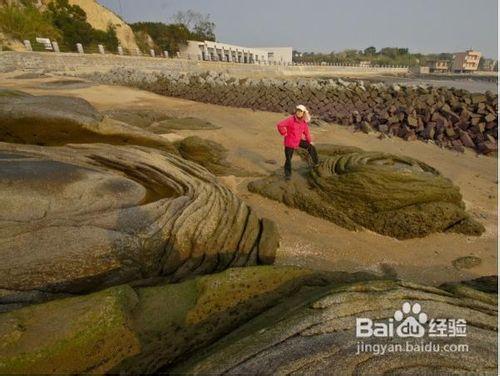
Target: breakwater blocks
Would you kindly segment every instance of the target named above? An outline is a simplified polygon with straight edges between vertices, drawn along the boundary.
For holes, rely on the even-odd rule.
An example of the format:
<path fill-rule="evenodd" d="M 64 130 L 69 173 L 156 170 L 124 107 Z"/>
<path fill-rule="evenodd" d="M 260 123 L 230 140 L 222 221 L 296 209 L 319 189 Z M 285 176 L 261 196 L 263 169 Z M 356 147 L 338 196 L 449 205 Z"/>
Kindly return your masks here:
<path fill-rule="evenodd" d="M 279 112 L 291 112 L 297 103 L 304 103 L 314 115 L 326 121 L 346 125 L 353 125 L 366 132 L 377 131 L 386 135 L 400 137 L 406 140 L 420 139 L 433 142 L 440 146 L 462 151 L 466 148 L 471 148 L 482 154 L 492 154 L 497 152 L 498 121 L 497 123 L 498 99 L 496 94 L 489 92 L 484 94 L 472 93 L 459 89 L 440 87 L 413 87 L 375 83 L 371 84 L 360 81 L 347 82 L 341 79 L 299 79 L 293 80 L 266 78 L 258 79 L 238 79 L 225 73 L 209 72 L 204 73 L 148 72 L 131 69 L 113 69 L 105 73 L 97 72 L 83 76 L 102 83 L 124 85 L 140 88 L 164 95 L 184 98 L 201 102 Z"/>

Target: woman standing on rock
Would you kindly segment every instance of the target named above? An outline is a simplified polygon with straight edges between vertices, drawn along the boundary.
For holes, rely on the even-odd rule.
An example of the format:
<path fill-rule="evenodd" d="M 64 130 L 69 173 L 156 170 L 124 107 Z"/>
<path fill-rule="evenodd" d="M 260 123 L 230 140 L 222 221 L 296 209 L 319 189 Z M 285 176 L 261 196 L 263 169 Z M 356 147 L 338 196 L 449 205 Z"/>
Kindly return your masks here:
<path fill-rule="evenodd" d="M 312 143 L 311 137 L 308 124 L 310 120 L 310 115 L 306 107 L 302 105 L 296 105 L 295 114 L 288 117 L 278 122 L 277 127 L 280 134 L 284 136 L 285 156 L 286 160 L 284 165 L 285 177 L 286 180 L 290 180 L 291 176 L 291 160 L 295 149 L 299 147 L 307 150 L 315 166 L 319 162 L 316 150 Z M 301 137 L 304 136 L 305 140 Z"/>

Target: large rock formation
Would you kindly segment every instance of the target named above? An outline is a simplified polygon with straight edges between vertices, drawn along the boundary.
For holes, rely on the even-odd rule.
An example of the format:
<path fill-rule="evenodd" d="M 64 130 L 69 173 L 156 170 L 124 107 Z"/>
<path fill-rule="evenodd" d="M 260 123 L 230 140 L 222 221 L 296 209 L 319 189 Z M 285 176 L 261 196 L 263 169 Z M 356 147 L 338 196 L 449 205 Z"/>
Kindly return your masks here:
<path fill-rule="evenodd" d="M 421 139 L 434 142 L 438 145 L 462 151 L 466 148 L 472 148 L 483 154 L 494 154 L 497 150 L 498 124 L 498 95 L 490 92 L 482 94 L 451 88 L 416 87 L 365 83 L 358 81 L 302 79 L 297 80 L 265 79 L 237 79 L 224 73 L 208 72 L 204 74 L 194 73 L 181 74 L 177 72 L 148 72 L 136 70 L 115 69 L 105 73 L 94 73 L 86 76 L 99 82 L 132 86 L 169 96 L 180 97 L 197 101 L 277 112 L 292 112 L 297 103 L 303 103 L 316 115 L 324 120 L 344 125 L 354 124 L 358 127 L 364 129 L 368 126 L 384 134 L 401 137 L 407 140 Z"/>
<path fill-rule="evenodd" d="M 123 145 L 128 144 L 152 147 L 173 153 L 177 153 L 175 149 L 170 142 L 146 130 L 115 120 L 103 116 L 96 109 L 83 99 L 79 98 L 59 96 L 34 96 L 18 91 L 2 89 L 0 95 L 0 141 L 18 143 L 45 145 L 63 145 L 69 143 L 90 143 L 94 142 Z"/>
<path fill-rule="evenodd" d="M 115 109 L 106 111 L 103 113 L 112 118 L 147 130 L 157 134 L 170 133 L 176 130 L 211 130 L 218 129 L 221 127 L 200 119 L 190 117 L 182 118 L 176 118 L 168 116 L 161 112 L 148 109 Z"/>
<path fill-rule="evenodd" d="M 279 174 L 252 182 L 248 185 L 249 190 L 307 212 L 313 215 L 327 219 L 346 228 L 354 230 L 364 227 L 382 234 L 402 239 L 425 236 L 433 232 L 451 231 L 473 235 L 480 235 L 484 230 L 483 226 L 471 218 L 466 212 L 459 189 L 432 167 L 414 159 L 377 152 L 354 151 L 350 148 L 342 148 L 326 145 L 318 148 L 322 162 L 311 171 L 304 169 L 298 171 L 289 183 Z"/>
<path fill-rule="evenodd" d="M 230 269 L 221 273 L 198 277 L 181 283 L 143 287 L 120 285 L 95 293 L 33 305 L 0 315 L 0 373 L 55 373 L 60 374 L 103 373 L 138 374 L 160 372 L 171 374 L 284 374 L 293 373 L 340 374 L 380 374 L 399 371 L 434 374 L 452 371 L 456 373 L 496 374 L 496 296 L 468 288 L 451 292 L 440 289 L 378 278 L 368 274 L 320 273 L 300 268 L 260 266 Z M 402 310 L 405 302 L 420 303 L 422 312 L 427 315 L 422 327 L 426 335 L 418 338 L 382 337 L 356 338 L 355 326 L 356 318 L 364 317 L 387 323 L 389 318 L 398 326 L 395 313 Z M 368 345 L 388 346 L 403 345 L 407 341 L 412 345 L 433 341 L 435 345 L 456 344 L 469 346 L 468 352 L 447 353 L 443 352 L 398 352 L 375 355 L 371 352 L 356 353 L 359 339 Z M 466 319 L 466 337 L 429 338 L 431 319 Z"/>
<path fill-rule="evenodd" d="M 174 143 L 181 156 L 186 159 L 198 163 L 216 175 L 224 175 L 247 176 L 251 175 L 255 176 L 259 174 L 248 172 L 243 169 L 232 166 L 227 160 L 228 150 L 220 144 L 214 141 L 201 138 L 197 136 L 190 136 Z"/>
<path fill-rule="evenodd" d="M 133 289 L 130 285 L 121 285 L 88 295 L 63 299 L 26 307 L 0 315 L 0 336 L 2 343 L 0 350 L 0 373 L 46 373 L 65 374 L 126 372 L 135 374 L 150 373 L 171 364 L 181 356 L 205 346 L 267 308 L 275 304 L 278 299 L 286 297 L 306 283 L 316 285 L 324 283 L 312 271 L 294 268 L 278 268 L 256 267 L 232 269 L 222 273 L 189 280 L 182 283 Z"/>
<path fill-rule="evenodd" d="M 165 276 L 172 282 L 188 276 L 219 271 L 229 267 L 272 263 L 278 243 L 278 234 L 273 222 L 260 218 L 228 189 L 217 183 L 215 177 L 202 167 L 171 154 L 148 148 L 100 144 L 53 147 L 0 143 L 0 238 L 0 289 L 4 290 L 0 302 L 15 303 L 28 291 L 51 293 L 80 293 L 130 281 Z"/>
<path fill-rule="evenodd" d="M 496 374 L 497 307 L 496 280 L 493 276 L 435 288 L 390 280 L 390 275 L 374 276 L 367 273 L 321 273 L 294 267 L 253 266 L 273 263 L 279 239 L 275 223 L 259 217 L 203 167 L 178 155 L 207 165 L 210 169 L 227 168 L 224 149 L 194 136 L 173 145 L 147 130 L 132 126 L 103 116 L 85 101 L 75 98 L 30 96 L 19 91 L 0 90 L 0 184 L 0 374 L 132 374 L 153 373 L 244 374 L 307 373 L 332 374 L 359 373 L 455 373 Z M 465 214 L 458 189 L 429 166 L 414 160 L 377 153 L 365 153 L 355 148 L 318 147 L 324 162 L 311 173 L 298 174 L 289 186 L 267 179 L 255 184 L 276 194 L 289 205 L 302 205 L 349 228 L 367 227 L 399 237 L 420 236 L 431 231 L 454 230 L 473 234 L 482 228 Z M 395 324 L 416 323 L 428 335 L 416 338 L 368 337 L 366 345 L 387 346 L 433 340 L 440 345 L 468 345 L 468 352 L 399 352 L 376 355 L 372 352 L 358 353 L 354 326 L 358 316 Z M 467 337 L 429 338 L 433 318 L 466 319 Z"/>
<path fill-rule="evenodd" d="M 168 372 L 172 374 L 260 374 L 379 375 L 396 374 L 413 375 L 474 374 L 497 375 L 497 346 L 496 342 L 497 310 L 496 296 L 469 289 L 466 295 L 449 293 L 443 290 L 409 283 L 392 281 L 371 281 L 344 285 L 331 288 L 322 295 L 290 303 L 293 298 L 260 315 L 237 330 Z M 356 337 L 356 322 L 358 318 L 369 318 L 377 323 L 394 324 L 394 335 L 388 336 Z M 467 321 L 465 336 L 449 335 L 448 322 L 460 319 Z M 418 333 L 422 337 L 408 336 L 398 336 L 396 328 L 405 321 L 419 328 Z M 443 336 L 431 336 L 437 333 L 432 320 L 446 320 Z"/>

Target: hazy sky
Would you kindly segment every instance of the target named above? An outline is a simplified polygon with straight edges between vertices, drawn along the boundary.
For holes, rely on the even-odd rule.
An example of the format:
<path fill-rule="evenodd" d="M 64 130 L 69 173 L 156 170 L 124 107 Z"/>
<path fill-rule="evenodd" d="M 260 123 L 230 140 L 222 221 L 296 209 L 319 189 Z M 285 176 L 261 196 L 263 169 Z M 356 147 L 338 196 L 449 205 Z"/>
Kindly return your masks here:
<path fill-rule="evenodd" d="M 498 19 L 497 0 L 223 0 L 97 0 L 120 15 L 128 22 L 145 21 L 158 21 L 169 22 L 176 11 L 190 9 L 209 14 L 216 25 L 216 36 L 218 41 L 247 46 L 290 46 L 300 51 L 330 52 L 350 48 L 363 49 L 369 46 L 382 47 L 408 47 L 413 52 L 455 52 L 472 47 L 481 51 L 487 57 L 497 57 Z"/>

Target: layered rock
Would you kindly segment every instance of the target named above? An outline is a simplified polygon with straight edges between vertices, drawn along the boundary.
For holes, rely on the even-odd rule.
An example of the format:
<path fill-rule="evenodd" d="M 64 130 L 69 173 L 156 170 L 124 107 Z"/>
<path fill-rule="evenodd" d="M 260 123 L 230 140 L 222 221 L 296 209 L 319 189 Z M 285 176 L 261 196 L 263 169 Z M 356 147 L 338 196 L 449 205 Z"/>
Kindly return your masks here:
<path fill-rule="evenodd" d="M 220 273 L 199 277 L 180 283 L 147 287 L 117 286 L 95 293 L 33 305 L 0 315 L 0 373 L 54 373 L 61 374 L 100 373 L 141 374 L 158 372 L 172 374 L 279 374 L 286 373 L 349 374 L 359 372 L 363 374 L 384 374 L 401 371 L 432 374 L 453 373 L 496 374 L 496 350 L 497 309 L 496 296 L 466 287 L 452 291 L 375 277 L 365 273 L 320 273 L 301 268 L 260 266 L 230 269 Z M 378 323 L 392 323 L 396 326 L 403 322 L 396 314 L 407 302 L 420 304 L 421 312 L 427 314 L 421 328 L 426 332 L 422 337 L 405 337 L 391 336 L 356 338 L 356 318 L 369 318 Z M 398 351 L 376 355 L 372 352 L 358 352 L 358 340 L 367 345 L 389 346 L 404 345 L 407 340 L 413 346 L 430 341 L 437 345 L 468 345 L 468 352 L 436 352 Z M 466 336 L 429 338 L 432 319 L 466 319 Z M 408 317 L 420 318 L 418 314 L 407 313 Z"/>
<path fill-rule="evenodd" d="M 480 374 L 495 375 L 497 367 L 496 337 L 497 323 L 496 297 L 470 289 L 468 294 L 452 294 L 443 290 L 409 283 L 392 281 L 369 281 L 333 287 L 320 296 L 312 297 L 301 302 L 283 303 L 264 313 L 193 357 L 169 370 L 172 374 L 315 374 L 341 375 L 352 374 L 375 375 L 398 374 Z M 404 321 L 410 316 L 421 328 L 421 336 L 384 335 L 363 337 L 356 337 L 356 322 L 358 318 L 367 318 L 386 325 L 392 323 L 395 327 L 404 322 L 396 312 L 405 312 L 405 304 L 413 309 L 402 316 Z M 441 337 L 432 337 L 431 320 L 466 320 L 466 336 L 448 336 L 448 331 Z M 446 348 L 457 348 L 461 346 L 462 350 L 446 352 Z M 423 346 L 431 342 L 433 347 L 428 351 Z M 414 302 L 420 304 L 415 310 Z M 406 350 L 410 345 L 414 350 Z"/>
<path fill-rule="evenodd" d="M 258 175 L 233 166 L 227 161 L 228 150 L 220 144 L 214 141 L 201 138 L 197 136 L 191 136 L 185 138 L 180 141 L 174 143 L 181 156 L 186 159 L 198 163 L 216 175 L 232 175 L 239 176 Z"/>
<path fill-rule="evenodd" d="M 84 99 L 64 96 L 33 96 L 19 91 L 5 90 L 0 91 L 0 122 L 2 126 L 0 130 L 0 141 L 15 143 L 45 145 L 63 145 L 69 143 L 102 143 L 122 145 L 129 144 L 153 147 L 173 153 L 177 153 L 171 143 L 155 134 L 131 125 L 105 117 Z"/>
<path fill-rule="evenodd" d="M 400 239 L 422 237 L 434 232 L 456 232 L 472 235 L 479 235 L 484 231 L 484 227 L 473 219 L 465 212 L 459 188 L 432 167 L 415 159 L 383 153 L 356 151 L 351 148 L 342 148 L 325 145 L 317 148 L 323 161 L 312 170 L 303 169 L 298 172 L 291 181 L 285 181 L 281 175 L 275 175 L 252 182 L 248 185 L 249 190 L 328 220 L 352 230 L 363 228 Z"/>
<path fill-rule="evenodd" d="M 278 299 L 291 295 L 301 286 L 308 284 L 318 286 L 327 283 L 309 269 L 255 267 L 231 269 L 222 273 L 196 278 L 182 283 L 141 288 L 134 288 L 129 285 L 121 285 L 83 296 L 67 298 L 26 307 L 0 315 L 0 336 L 2 343 L 0 350 L 0 373 L 72 374 L 91 373 L 125 373 L 136 374 L 153 373 L 161 367 L 169 366 L 181 357 L 210 343 L 276 303 Z"/>
<path fill-rule="evenodd" d="M 112 118 L 147 130 L 157 134 L 169 133 L 176 130 L 211 130 L 218 129 L 221 127 L 200 119 L 190 117 L 180 118 L 176 118 L 168 116 L 161 112 L 152 110 L 138 109 L 117 109 L 105 111 L 104 114 Z"/>
<path fill-rule="evenodd" d="M 258 217 L 253 211 L 226 188 L 217 183 L 215 177 L 202 167 L 171 154 L 153 149 L 134 146 L 116 146 L 101 144 L 53 147 L 0 143 L 0 150 L 0 238 L 0 287 L 3 291 L 0 302 L 13 304 L 18 296 L 23 303 L 28 291 L 51 293 L 81 293 L 131 281 L 166 276 L 168 281 L 176 281 L 193 275 L 220 271 L 228 267 L 272 263 L 278 243 L 278 233 L 273 222 Z"/>
<path fill-rule="evenodd" d="M 348 82 L 340 79 L 318 80 L 313 79 L 287 80 L 265 78 L 261 79 L 237 79 L 224 73 L 209 72 L 205 74 L 193 73 L 181 74 L 177 72 L 147 72 L 135 70 L 116 69 L 105 73 L 95 73 L 85 76 L 99 82 L 132 86 L 169 96 L 180 97 L 202 102 L 279 112 L 292 112 L 297 103 L 302 103 L 308 107 L 313 114 L 327 121 L 345 125 L 353 124 L 365 130 L 367 125 L 382 133 L 410 140 L 418 139 L 431 141 L 441 146 L 462 151 L 466 148 L 472 148 L 481 153 L 496 153 L 498 132 L 498 99 L 496 94 L 489 92 L 485 94 L 471 93 L 464 90 L 443 87 L 433 88 L 377 84 L 366 84 L 361 81 Z"/>

